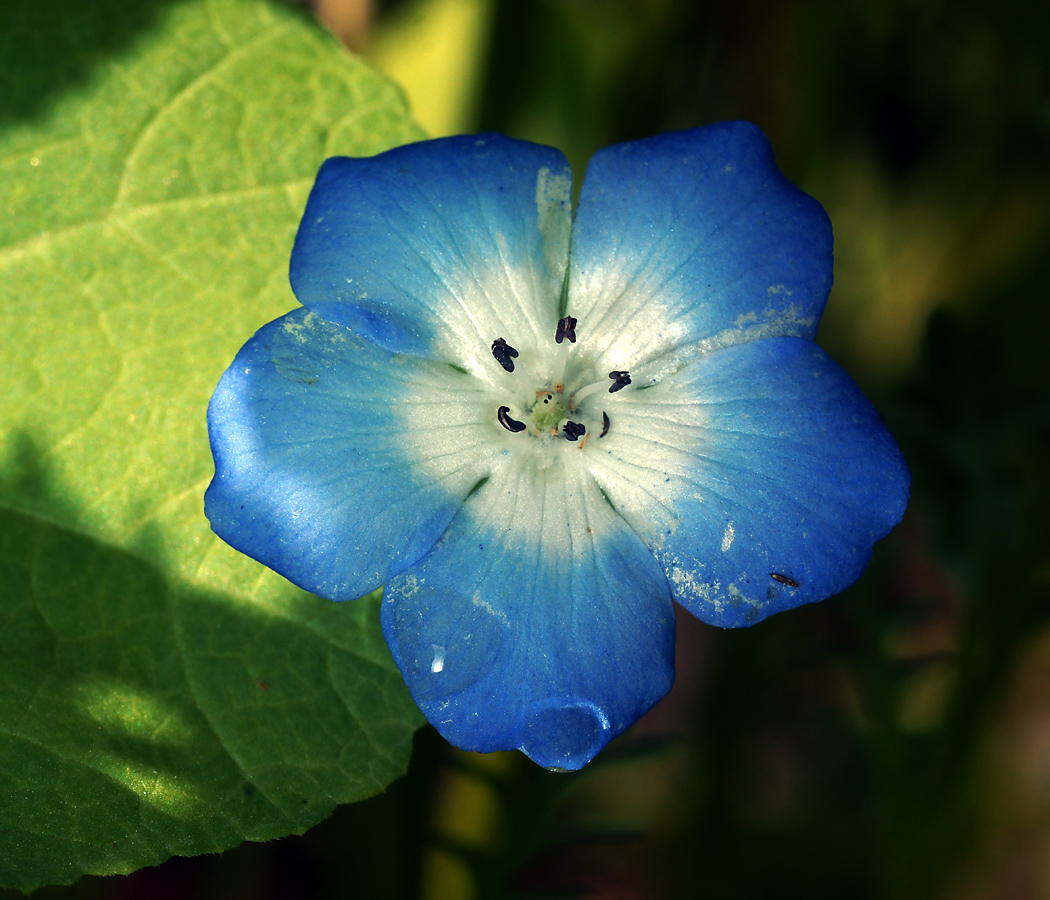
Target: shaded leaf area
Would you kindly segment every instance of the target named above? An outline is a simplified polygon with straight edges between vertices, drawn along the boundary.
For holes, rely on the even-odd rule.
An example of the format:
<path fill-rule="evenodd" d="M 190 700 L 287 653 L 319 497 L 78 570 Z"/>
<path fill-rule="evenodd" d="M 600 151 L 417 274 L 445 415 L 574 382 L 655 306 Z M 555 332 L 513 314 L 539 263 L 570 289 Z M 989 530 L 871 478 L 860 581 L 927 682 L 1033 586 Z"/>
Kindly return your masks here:
<path fill-rule="evenodd" d="M 427 828 L 429 808 L 427 786 L 434 774 L 433 764 L 445 742 L 430 728 L 416 732 L 408 775 L 392 783 L 385 792 L 357 803 L 345 804 L 307 833 L 264 843 L 249 841 L 223 853 L 171 858 L 162 865 L 140 869 L 128 876 L 84 877 L 74 885 L 45 887 L 33 893 L 34 900 L 88 900 L 145 898 L 192 897 L 196 900 L 227 900 L 231 898 L 418 897 L 420 893 L 420 847 Z M 17 891 L 0 889 L 2 900 L 21 900 L 25 895 Z"/>
<path fill-rule="evenodd" d="M 136 38 L 155 25 L 175 0 L 145 0 L 132 6 L 120 0 L 102 0 L 89 4 L 69 2 L 65 0 L 6 0 L 0 17 L 0 126 L 39 115 L 64 92 L 83 86 L 94 74 L 96 65 L 127 49 Z"/>
<path fill-rule="evenodd" d="M 0 580 L 5 586 L 0 612 L 0 758 L 0 882 L 23 887 L 74 880 L 85 872 L 124 872 L 177 855 L 220 850 L 246 839 L 260 840 L 303 830 L 329 814 L 338 801 L 369 795 L 403 771 L 415 715 L 378 636 L 378 597 L 342 609 L 314 597 L 312 615 L 288 617 L 168 580 L 160 570 L 133 555 L 29 515 L 0 510 Z"/>
<path fill-rule="evenodd" d="M 0 883 L 21 888 L 72 881 L 84 873 L 127 872 L 177 854 L 200 853 L 304 830 L 342 803 L 373 795 L 406 769 L 413 731 L 422 723 L 380 637 L 376 598 L 340 607 L 305 593 L 217 541 L 202 514 L 202 495 L 212 472 L 205 420 L 208 398 L 223 369 L 255 329 L 296 305 L 287 283 L 288 255 L 313 174 L 328 154 L 370 154 L 420 136 L 398 92 L 293 9 L 254 0 L 194 0 L 153 6 L 133 0 L 109 0 L 99 4 L 5 4 L 0 14 L 1 38 L 61 59 L 49 82 L 33 81 L 31 53 L 0 54 L 0 84 L 23 83 L 43 94 L 31 115 L 15 92 L 3 108 L 14 117 L 0 137 L 0 330 L 9 337 L 0 346 L 0 749 Z"/>

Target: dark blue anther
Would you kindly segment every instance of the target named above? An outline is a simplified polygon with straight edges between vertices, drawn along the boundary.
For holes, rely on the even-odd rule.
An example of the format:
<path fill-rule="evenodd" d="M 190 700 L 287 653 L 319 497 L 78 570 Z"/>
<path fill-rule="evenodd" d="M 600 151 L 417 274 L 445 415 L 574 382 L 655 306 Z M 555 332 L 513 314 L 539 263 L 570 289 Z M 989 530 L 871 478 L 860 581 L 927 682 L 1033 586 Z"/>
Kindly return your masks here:
<path fill-rule="evenodd" d="M 494 357 L 507 372 L 513 372 L 515 367 L 512 359 L 519 356 L 518 350 L 507 344 L 504 338 L 500 337 L 495 340 L 491 346 L 491 350 Z"/>
<path fill-rule="evenodd" d="M 627 370 L 615 370 L 608 373 L 608 377 L 614 382 L 609 388 L 609 393 L 614 393 L 631 384 L 631 379 Z"/>
<path fill-rule="evenodd" d="M 570 316 L 566 316 L 558 321 L 556 335 L 556 343 L 561 344 L 566 337 L 572 343 L 576 343 L 575 327 L 577 323 L 577 319 Z"/>
<path fill-rule="evenodd" d="M 527 428 L 526 424 L 509 417 L 509 406 L 502 406 L 498 408 L 497 414 L 499 422 L 504 428 L 513 433 L 519 433 Z"/>
<path fill-rule="evenodd" d="M 603 427 L 599 436 L 599 439 L 603 437 L 608 433 L 610 426 L 610 420 L 606 412 L 603 411 L 602 418 L 603 416 Z"/>
<path fill-rule="evenodd" d="M 585 425 L 569 421 L 567 421 L 563 427 L 563 432 L 567 440 L 576 441 L 580 437 L 585 434 L 586 430 Z"/>

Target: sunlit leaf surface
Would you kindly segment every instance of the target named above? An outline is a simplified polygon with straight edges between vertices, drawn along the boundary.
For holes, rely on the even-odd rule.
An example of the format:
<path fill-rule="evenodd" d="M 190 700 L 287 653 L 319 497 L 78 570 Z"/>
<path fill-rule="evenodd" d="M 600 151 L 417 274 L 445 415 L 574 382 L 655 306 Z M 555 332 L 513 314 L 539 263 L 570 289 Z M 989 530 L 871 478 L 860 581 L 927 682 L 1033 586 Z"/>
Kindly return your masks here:
<path fill-rule="evenodd" d="M 202 495 L 212 472 L 205 422 L 208 395 L 239 347 L 258 327 L 296 305 L 287 282 L 288 253 L 314 173 L 326 155 L 367 155 L 420 136 L 395 88 L 340 50 L 333 40 L 289 7 L 245 0 L 50 2 L 8 1 L 0 13 L 0 547 L 0 884 L 24 888 L 72 881 L 82 874 L 124 872 L 163 860 L 302 831 L 342 803 L 374 794 L 404 770 L 419 717 L 380 638 L 376 599 L 339 606 L 306 594 L 217 541 L 202 514 Z"/>

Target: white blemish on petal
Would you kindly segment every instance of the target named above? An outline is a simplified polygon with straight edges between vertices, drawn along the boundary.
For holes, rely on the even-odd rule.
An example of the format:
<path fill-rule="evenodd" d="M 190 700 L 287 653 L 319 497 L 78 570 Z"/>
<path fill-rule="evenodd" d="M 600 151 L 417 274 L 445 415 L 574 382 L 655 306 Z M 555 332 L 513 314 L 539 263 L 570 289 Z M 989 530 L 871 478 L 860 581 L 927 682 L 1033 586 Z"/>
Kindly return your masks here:
<path fill-rule="evenodd" d="M 677 596 L 687 594 L 694 597 L 699 595 L 698 589 L 699 585 L 693 572 L 674 566 L 669 571 L 670 579 L 674 588 L 673 593 Z"/>
<path fill-rule="evenodd" d="M 304 343 L 306 339 L 303 332 L 312 326 L 312 314 L 307 314 L 300 323 L 296 321 L 286 317 L 283 322 L 283 329 L 285 333 L 294 338 L 300 343 Z"/>
<path fill-rule="evenodd" d="M 505 626 L 509 626 L 510 622 L 506 614 L 492 607 L 492 605 L 475 594 L 472 600 L 473 605 L 480 607 L 490 614 L 498 619 Z"/>
<path fill-rule="evenodd" d="M 686 346 L 632 369 L 632 377 L 638 383 L 656 384 L 677 373 L 689 362 L 698 357 L 732 346 L 757 340 L 783 336 L 805 336 L 815 323 L 814 317 L 803 317 L 796 306 L 790 306 L 786 309 L 767 308 L 759 314 L 753 311 L 739 315 L 733 326 L 694 344 Z"/>
<path fill-rule="evenodd" d="M 535 202 L 536 202 L 537 226 L 543 241 L 545 262 L 549 270 L 553 273 L 563 272 L 567 261 L 566 250 L 568 246 L 571 217 L 568 212 L 571 204 L 571 170 L 567 168 L 560 174 L 554 174 L 548 168 L 542 167 L 537 174 Z"/>
<path fill-rule="evenodd" d="M 728 523 L 721 544 L 722 553 L 728 551 L 732 544 L 735 532 L 733 524 Z"/>
<path fill-rule="evenodd" d="M 401 596 L 406 598 L 418 593 L 421 587 L 420 581 L 415 575 L 406 573 L 402 577 L 402 582 L 400 590 Z"/>
<path fill-rule="evenodd" d="M 724 604 L 718 597 L 720 590 L 720 584 L 717 580 L 710 583 L 701 581 L 696 572 L 683 568 L 679 565 L 673 564 L 668 567 L 669 578 L 672 588 L 672 593 L 676 599 L 685 600 L 697 600 L 712 607 L 716 614 L 720 614 Z"/>
<path fill-rule="evenodd" d="M 444 668 L 445 648 L 442 646 L 434 644 L 432 646 L 433 654 L 433 660 L 431 666 L 431 672 L 436 674 L 441 672 Z"/>
<path fill-rule="evenodd" d="M 538 222 L 541 232 L 545 229 L 550 211 L 550 207 L 568 202 L 571 195 L 571 184 L 570 179 L 566 174 L 554 175 L 548 168 L 542 167 L 537 174 L 536 191 L 536 199 Z"/>

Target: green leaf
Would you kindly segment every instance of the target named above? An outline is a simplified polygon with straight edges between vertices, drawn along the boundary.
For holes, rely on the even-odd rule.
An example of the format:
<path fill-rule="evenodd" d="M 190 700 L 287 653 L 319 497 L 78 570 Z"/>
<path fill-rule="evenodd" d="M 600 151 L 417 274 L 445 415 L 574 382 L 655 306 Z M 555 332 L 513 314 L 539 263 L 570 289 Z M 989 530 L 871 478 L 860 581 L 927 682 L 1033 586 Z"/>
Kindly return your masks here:
<path fill-rule="evenodd" d="M 29 889 L 93 874 L 127 872 L 165 859 L 303 831 L 340 804 L 373 795 L 406 769 L 413 732 L 422 722 L 379 634 L 377 597 L 342 606 L 311 596 L 220 543 L 204 520 L 201 497 L 213 471 L 204 419 L 210 392 L 242 343 L 261 325 L 297 305 L 286 280 L 290 246 L 317 166 L 330 154 L 366 155 L 421 136 L 396 90 L 293 9 L 256 0 L 75 0 L 6 0 L 0 12 L 0 440 L 0 885 Z"/>

